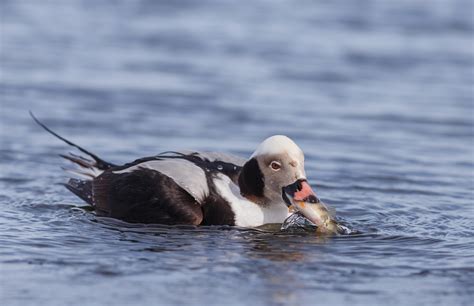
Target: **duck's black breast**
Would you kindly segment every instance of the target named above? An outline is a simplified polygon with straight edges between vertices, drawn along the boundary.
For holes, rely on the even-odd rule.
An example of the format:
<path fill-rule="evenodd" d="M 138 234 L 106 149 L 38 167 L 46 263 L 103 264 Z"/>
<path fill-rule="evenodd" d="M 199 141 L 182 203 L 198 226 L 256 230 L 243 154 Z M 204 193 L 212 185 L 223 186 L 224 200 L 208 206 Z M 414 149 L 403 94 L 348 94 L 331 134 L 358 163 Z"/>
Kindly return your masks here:
<path fill-rule="evenodd" d="M 235 217 L 230 204 L 215 190 L 214 181 L 218 172 L 227 175 L 232 181 L 236 182 L 241 169 L 241 162 L 234 158 L 225 159 L 222 155 L 215 153 L 190 153 L 168 152 L 157 156 L 140 159 L 126 165 L 109 169 L 105 171 L 93 180 L 92 185 L 93 202 L 98 214 L 123 220 L 128 222 L 172 224 L 234 225 Z"/>

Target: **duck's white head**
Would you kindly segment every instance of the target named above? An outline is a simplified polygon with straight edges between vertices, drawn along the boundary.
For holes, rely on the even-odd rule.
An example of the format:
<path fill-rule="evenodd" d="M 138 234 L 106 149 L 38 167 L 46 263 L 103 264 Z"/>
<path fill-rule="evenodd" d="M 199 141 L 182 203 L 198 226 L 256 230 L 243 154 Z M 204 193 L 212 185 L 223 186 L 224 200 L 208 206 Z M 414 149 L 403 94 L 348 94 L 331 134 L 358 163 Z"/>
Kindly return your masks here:
<path fill-rule="evenodd" d="M 307 181 L 304 165 L 304 153 L 288 136 L 277 135 L 268 138 L 261 143 L 243 167 L 239 179 L 239 185 L 242 195 L 255 203 L 263 205 L 284 205 L 291 206 L 293 201 L 303 201 L 314 202 L 319 201 L 315 194 L 312 190 Z"/>

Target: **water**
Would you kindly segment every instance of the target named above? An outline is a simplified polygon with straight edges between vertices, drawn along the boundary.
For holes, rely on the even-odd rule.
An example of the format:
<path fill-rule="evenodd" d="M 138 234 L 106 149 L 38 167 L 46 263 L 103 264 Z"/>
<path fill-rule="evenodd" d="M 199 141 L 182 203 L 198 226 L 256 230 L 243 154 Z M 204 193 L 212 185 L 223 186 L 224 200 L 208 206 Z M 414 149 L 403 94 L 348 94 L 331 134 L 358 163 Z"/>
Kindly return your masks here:
<path fill-rule="evenodd" d="M 469 305 L 474 297 L 474 204 L 473 5 L 471 1 L 255 1 L 245 4 L 240 1 L 5 1 L 1 2 L 0 233 L 0 300 L 3 305 L 311 305 Z M 290 136 L 305 150 L 307 174 L 321 199 L 338 210 L 338 215 L 362 234 L 324 239 L 309 233 L 286 233 L 224 228 L 134 226 L 98 217 L 81 208 L 84 204 L 59 184 L 67 179 L 57 154 L 71 150 L 36 126 L 28 116 L 29 108 L 54 129 L 110 161 L 119 163 L 171 149 L 217 150 L 249 156 L 258 143 L 267 136 L 281 132 Z"/>

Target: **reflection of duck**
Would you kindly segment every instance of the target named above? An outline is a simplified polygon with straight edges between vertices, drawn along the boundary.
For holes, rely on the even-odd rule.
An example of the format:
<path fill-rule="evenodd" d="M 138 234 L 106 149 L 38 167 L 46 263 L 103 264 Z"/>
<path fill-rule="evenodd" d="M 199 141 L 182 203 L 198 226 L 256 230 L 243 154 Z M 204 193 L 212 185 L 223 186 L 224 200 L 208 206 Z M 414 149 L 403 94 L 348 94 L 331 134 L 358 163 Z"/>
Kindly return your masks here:
<path fill-rule="evenodd" d="M 99 215 L 121 219 L 128 222 L 174 224 L 233 225 L 252 227 L 270 223 L 282 223 L 289 214 L 288 207 L 295 201 L 319 201 L 307 182 L 304 166 L 304 156 L 302 151 L 292 140 L 285 136 L 272 136 L 261 143 L 251 157 L 247 160 L 221 153 L 185 152 L 167 152 L 154 156 L 139 159 L 121 166 L 107 162 L 55 133 L 38 120 L 31 114 L 34 120 L 47 131 L 90 157 L 89 159 L 73 154 L 61 156 L 77 165 L 79 169 L 67 170 L 82 179 L 71 178 L 65 185 L 69 190 L 94 207 Z"/>
<path fill-rule="evenodd" d="M 265 237 L 265 239 L 249 239 L 248 242 L 251 247 L 248 249 L 247 256 L 254 258 L 262 258 L 273 261 L 290 262 L 297 262 L 305 260 L 305 255 L 302 251 L 297 248 L 293 247 L 288 247 L 294 237 L 286 236 L 279 236 L 273 235 L 270 240 L 270 237 Z"/>

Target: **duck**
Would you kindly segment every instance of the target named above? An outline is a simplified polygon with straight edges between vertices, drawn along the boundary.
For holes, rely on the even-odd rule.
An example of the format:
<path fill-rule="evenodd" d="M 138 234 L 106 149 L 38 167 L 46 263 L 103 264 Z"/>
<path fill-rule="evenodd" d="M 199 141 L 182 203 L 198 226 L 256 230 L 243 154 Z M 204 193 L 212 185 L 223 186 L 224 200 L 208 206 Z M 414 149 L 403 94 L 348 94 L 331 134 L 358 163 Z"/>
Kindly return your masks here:
<path fill-rule="evenodd" d="M 131 162 L 119 165 L 108 162 L 87 150 L 56 133 L 29 112 L 34 121 L 45 130 L 62 141 L 78 150 L 81 154 L 68 153 L 59 155 L 77 167 L 64 169 L 72 175 L 64 185 L 67 189 L 92 207 L 98 216 L 113 218 L 132 223 L 176 225 L 223 225 L 243 227 L 257 227 L 268 224 L 283 223 L 292 213 L 291 207 L 296 202 L 318 203 L 319 199 L 308 182 L 304 164 L 305 159 L 302 149 L 289 137 L 282 135 L 274 135 L 263 140 L 250 157 L 246 159 L 235 155 L 217 152 L 183 151 L 166 151 L 156 155 L 137 159 Z"/>

